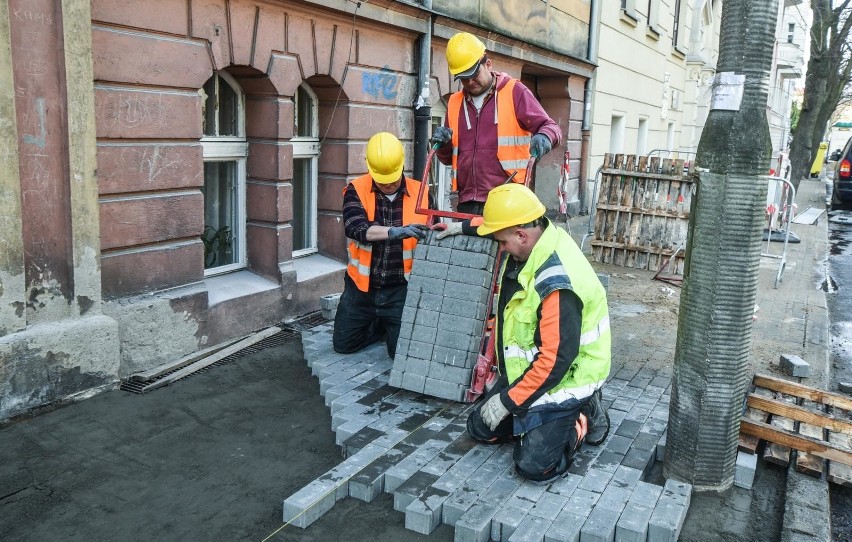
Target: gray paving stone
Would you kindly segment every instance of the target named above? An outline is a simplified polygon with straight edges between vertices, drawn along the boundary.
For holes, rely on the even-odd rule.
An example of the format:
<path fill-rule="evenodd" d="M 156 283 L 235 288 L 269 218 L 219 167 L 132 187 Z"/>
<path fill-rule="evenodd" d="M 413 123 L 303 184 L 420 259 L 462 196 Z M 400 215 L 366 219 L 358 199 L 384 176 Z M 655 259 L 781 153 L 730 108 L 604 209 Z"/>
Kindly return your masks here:
<path fill-rule="evenodd" d="M 808 377 L 809 373 L 810 365 L 800 357 L 792 354 L 782 354 L 780 357 L 780 367 L 782 371 L 791 376 L 798 377 Z"/>
<path fill-rule="evenodd" d="M 626 506 L 618 520 L 615 532 L 615 540 L 619 542 L 646 542 L 648 538 L 648 526 L 654 507 L 634 502 L 629 502 Z"/>
<path fill-rule="evenodd" d="M 491 532 L 492 519 L 502 505 L 518 487 L 521 482 L 519 478 L 510 476 L 496 481 L 487 492 L 462 515 L 455 524 L 455 542 L 488 542 Z"/>
<path fill-rule="evenodd" d="M 398 487 L 409 479 L 418 471 L 425 466 L 454 439 L 464 430 L 457 425 L 452 423 L 438 433 L 435 438 L 431 439 L 425 443 L 414 453 L 404 459 L 386 471 L 384 485 L 384 492 L 394 493 Z"/>
<path fill-rule="evenodd" d="M 632 420 L 624 419 L 618 426 L 615 432 L 616 435 L 623 436 L 630 439 L 635 439 L 641 431 L 642 423 Z"/>
<path fill-rule="evenodd" d="M 622 465 L 618 467 L 609 484 L 632 491 L 636 486 L 643 476 L 643 471 L 628 467 Z"/>
<path fill-rule="evenodd" d="M 647 505 L 655 505 L 663 491 L 663 487 L 639 480 L 636 484 L 630 497 L 629 501 Z"/>
<path fill-rule="evenodd" d="M 660 541 L 670 541 L 674 542 L 678 539 L 680 531 L 688 509 L 688 502 L 687 497 L 674 493 L 665 491 L 657 502 L 649 522 L 648 535 L 649 540 Z"/>
<path fill-rule="evenodd" d="M 651 467 L 656 457 L 656 450 L 643 450 L 632 446 L 622 462 L 622 465 L 641 470 L 645 473 Z"/>
<path fill-rule="evenodd" d="M 625 488 L 615 484 L 609 484 L 594 507 L 599 508 L 603 508 L 617 513 L 616 517 L 623 509 L 632 493 L 632 488 Z"/>
<path fill-rule="evenodd" d="M 430 261 L 430 262 L 449 263 L 451 260 L 452 250 L 451 248 L 434 245 L 429 245 L 425 260 Z"/>
<path fill-rule="evenodd" d="M 547 489 L 548 492 L 566 497 L 570 497 L 577 488 L 582 480 L 580 476 L 571 473 L 567 473 L 550 484 Z"/>
<path fill-rule="evenodd" d="M 511 472 L 506 469 L 512 469 L 512 445 L 502 445 L 489 460 L 485 462 L 458 488 L 449 496 L 444 504 L 442 518 L 443 523 L 453 526 L 464 513 L 479 499 L 480 495 L 487 492 L 489 487 L 500 477 L 501 473 L 507 474 L 511 477 Z"/>
<path fill-rule="evenodd" d="M 325 404 L 330 407 L 333 401 L 339 397 L 353 390 L 357 387 L 382 373 L 371 370 L 367 370 L 353 377 L 347 381 L 339 384 L 329 389 L 325 395 Z"/>
<path fill-rule="evenodd" d="M 624 456 L 627 452 L 633 442 L 630 438 L 617 435 L 612 435 L 608 440 L 605 446 L 605 449 L 612 452 Z"/>
<path fill-rule="evenodd" d="M 463 401 L 467 387 L 459 383 L 443 381 L 427 377 L 424 386 L 424 393 L 428 395 L 458 401 Z"/>
<path fill-rule="evenodd" d="M 541 542 L 544 538 L 553 521 L 545 518 L 530 515 L 525 517 L 513 534 L 508 538 L 509 542 Z"/>
<path fill-rule="evenodd" d="M 592 467 L 584 476 L 578 487 L 581 489 L 597 493 L 603 493 L 614 473 Z"/>
<path fill-rule="evenodd" d="M 753 454 L 749 454 L 745 452 L 739 451 L 737 457 L 735 469 L 735 475 L 734 484 L 739 487 L 751 490 L 756 470 L 757 456 Z"/>
<path fill-rule="evenodd" d="M 600 497 L 599 493 L 592 492 L 578 487 L 571 496 L 568 502 L 563 509 L 564 512 L 585 518 L 588 516 Z"/>
<path fill-rule="evenodd" d="M 451 297 L 445 297 L 442 307 L 442 313 L 448 315 L 453 315 L 473 318 L 484 322 L 487 298 L 489 294 L 488 289 L 484 288 L 480 289 L 476 288 L 472 288 L 468 285 L 463 285 L 459 284 L 452 288 L 453 291 L 460 290 L 479 291 L 475 300 L 460 299 Z"/>
<path fill-rule="evenodd" d="M 394 501 L 394 509 L 400 512 L 404 512 L 409 505 L 422 494 L 440 477 L 438 475 L 425 472 L 421 470 L 414 473 L 393 491 Z"/>
<path fill-rule="evenodd" d="M 587 516 L 582 516 L 563 510 L 557 517 L 547 531 L 544 538 L 545 542 L 580 542 L 580 532 Z"/>
<path fill-rule="evenodd" d="M 614 539 L 615 529 L 620 511 L 615 511 L 605 508 L 596 505 L 586 520 L 581 529 L 580 542 L 612 542 Z"/>
<path fill-rule="evenodd" d="M 570 498 L 555 493 L 545 492 L 534 504 L 528 515 L 548 520 L 552 522 L 568 502 Z"/>

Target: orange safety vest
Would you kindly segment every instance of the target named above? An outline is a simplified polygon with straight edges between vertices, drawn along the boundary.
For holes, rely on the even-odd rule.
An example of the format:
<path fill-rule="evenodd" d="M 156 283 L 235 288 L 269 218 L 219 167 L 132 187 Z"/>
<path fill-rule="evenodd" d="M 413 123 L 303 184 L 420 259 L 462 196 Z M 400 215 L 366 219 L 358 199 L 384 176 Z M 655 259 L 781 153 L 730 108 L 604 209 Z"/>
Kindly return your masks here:
<path fill-rule="evenodd" d="M 347 267 L 347 273 L 359 289 L 364 292 L 368 291 L 369 285 L 372 250 L 372 243 L 363 244 L 353 239 L 349 239 L 347 248 L 349 261 Z M 419 192 L 421 183 L 415 180 L 405 178 L 406 188 L 408 195 L 403 197 L 403 225 L 414 223 L 426 224 L 428 216 L 416 213 L 416 197 Z M 370 175 L 366 174 L 350 182 L 354 188 L 365 210 L 368 222 L 373 222 L 375 216 L 376 202 L 376 195 L 372 192 L 373 181 Z M 418 239 L 415 237 L 402 239 L 404 275 L 407 281 L 412 270 L 414 252 Z M 421 208 L 428 208 L 428 193 L 424 191 Z"/>
<path fill-rule="evenodd" d="M 499 92 L 495 89 L 495 96 L 497 111 L 497 157 L 508 176 L 511 172 L 518 171 L 512 181 L 519 183 L 524 183 L 526 178 L 526 167 L 531 157 L 529 147 L 531 138 L 531 134 L 519 125 L 516 115 L 513 96 L 513 90 L 517 80 L 511 78 Z M 454 191 L 458 189 L 457 185 L 459 121 L 462 114 L 461 107 L 465 105 L 463 91 L 458 91 L 450 96 L 447 109 L 447 122 L 453 133 L 452 138 L 452 167 L 451 171 L 452 187 Z"/>

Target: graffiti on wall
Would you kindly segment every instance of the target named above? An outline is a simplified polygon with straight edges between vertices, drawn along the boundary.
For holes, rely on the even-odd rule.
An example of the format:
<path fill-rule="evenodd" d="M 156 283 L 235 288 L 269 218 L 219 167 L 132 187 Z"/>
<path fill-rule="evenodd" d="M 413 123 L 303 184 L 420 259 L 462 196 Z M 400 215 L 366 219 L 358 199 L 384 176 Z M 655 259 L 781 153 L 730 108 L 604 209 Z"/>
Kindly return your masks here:
<path fill-rule="evenodd" d="M 379 72 L 366 72 L 362 73 L 362 89 L 365 94 L 377 99 L 381 97 L 388 100 L 394 99 L 398 93 L 398 88 L 400 80 L 399 76 L 391 71 L 386 64 Z"/>

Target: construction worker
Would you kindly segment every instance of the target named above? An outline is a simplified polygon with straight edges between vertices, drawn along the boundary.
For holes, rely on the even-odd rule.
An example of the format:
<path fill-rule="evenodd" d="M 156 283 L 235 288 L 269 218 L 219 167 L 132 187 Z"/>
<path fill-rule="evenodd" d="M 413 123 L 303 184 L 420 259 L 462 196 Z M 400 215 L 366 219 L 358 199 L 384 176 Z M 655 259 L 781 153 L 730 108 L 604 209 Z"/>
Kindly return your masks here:
<path fill-rule="evenodd" d="M 468 418 L 467 429 L 473 439 L 488 443 L 499 443 L 515 439 L 514 459 L 518 475 L 536 482 L 548 481 L 565 473 L 584 438 L 599 445 L 608 435 L 609 418 L 600 401 L 600 390 L 609 374 L 611 360 L 609 319 L 605 290 L 586 258 L 566 231 L 553 225 L 545 216 L 545 207 L 531 190 L 523 185 L 510 183 L 491 190 L 485 203 L 483 217 L 473 220 L 480 223 L 476 234 L 492 236 L 507 255 L 502 262 L 495 326 L 495 346 L 499 376 L 494 386 Z"/>
<path fill-rule="evenodd" d="M 561 130 L 555 121 L 550 118 L 532 93 L 524 84 L 504 73 L 493 71 L 484 43 L 471 33 L 461 32 L 454 35 L 447 44 L 446 56 L 451 74 L 461 83 L 462 89 L 449 97 L 445 125 L 436 129 L 430 142 L 439 146 L 437 156 L 442 163 L 451 165 L 452 188 L 458 192 L 457 211 L 480 215 L 489 190 L 504 183 L 512 173 L 514 182 L 525 183 L 526 167 L 531 156 L 540 158 L 561 142 Z"/>
<path fill-rule="evenodd" d="M 333 336 L 333 349 L 339 353 L 349 353 L 357 351 L 386 335 L 388 355 L 394 357 L 400 328 L 401 317 L 407 291 L 407 282 L 412 266 L 413 255 L 417 242 L 425 237 L 428 230 L 427 216 L 414 212 L 421 183 L 403 176 L 404 150 L 400 141 L 391 133 L 381 132 L 371 137 L 366 148 L 366 160 L 368 173 L 348 183 L 343 193 L 343 214 L 345 234 L 348 240 L 348 263 L 343 292 L 336 312 Z M 429 203 L 425 190 L 421 207 L 427 207 Z"/>

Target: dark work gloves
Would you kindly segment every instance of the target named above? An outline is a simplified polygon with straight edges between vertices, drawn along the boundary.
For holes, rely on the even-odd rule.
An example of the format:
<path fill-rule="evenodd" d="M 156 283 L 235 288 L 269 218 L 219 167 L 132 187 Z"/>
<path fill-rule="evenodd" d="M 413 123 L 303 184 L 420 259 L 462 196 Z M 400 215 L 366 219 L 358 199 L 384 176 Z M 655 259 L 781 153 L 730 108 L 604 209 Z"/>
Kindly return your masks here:
<path fill-rule="evenodd" d="M 443 126 L 436 128 L 432 136 L 431 141 L 432 146 L 442 147 L 447 144 L 451 140 L 453 132 L 450 128 Z"/>
<path fill-rule="evenodd" d="M 424 224 L 413 223 L 405 226 L 390 227 L 388 231 L 388 240 L 398 240 L 412 237 L 416 237 L 419 239 L 424 239 L 429 231 L 429 227 Z"/>
<path fill-rule="evenodd" d="M 540 133 L 534 135 L 531 140 L 530 147 L 530 153 L 532 157 L 539 159 L 549 152 L 552 147 L 551 140 L 545 135 Z"/>

